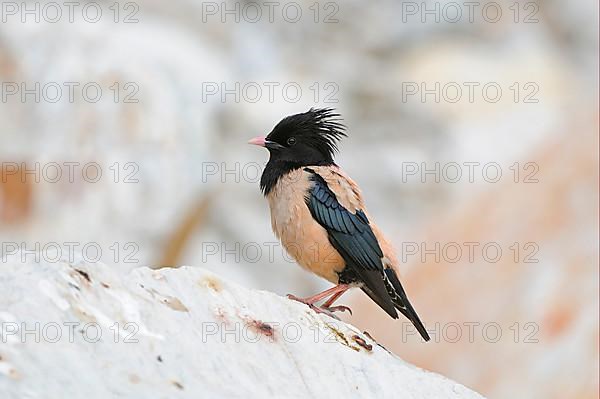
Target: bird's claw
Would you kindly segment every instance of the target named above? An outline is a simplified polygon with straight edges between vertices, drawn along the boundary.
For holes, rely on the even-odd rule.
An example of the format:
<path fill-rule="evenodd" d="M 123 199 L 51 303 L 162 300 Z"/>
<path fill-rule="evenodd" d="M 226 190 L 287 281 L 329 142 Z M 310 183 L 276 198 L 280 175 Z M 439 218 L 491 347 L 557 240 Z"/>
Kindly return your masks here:
<path fill-rule="evenodd" d="M 349 307 L 341 305 L 330 307 L 317 306 L 312 302 L 306 300 L 302 298 L 297 297 L 291 294 L 287 294 L 287 298 L 304 304 L 306 305 L 314 311 L 319 314 L 325 314 L 338 320 L 340 319 L 333 313 L 338 311 L 342 312 L 347 311 L 352 315 L 352 311 Z"/>
<path fill-rule="evenodd" d="M 339 306 L 328 307 L 324 307 L 324 309 L 330 312 L 335 312 L 340 311 L 338 312 L 343 312 L 348 311 L 352 316 L 352 311 L 349 307 L 342 305 L 337 305 Z"/>

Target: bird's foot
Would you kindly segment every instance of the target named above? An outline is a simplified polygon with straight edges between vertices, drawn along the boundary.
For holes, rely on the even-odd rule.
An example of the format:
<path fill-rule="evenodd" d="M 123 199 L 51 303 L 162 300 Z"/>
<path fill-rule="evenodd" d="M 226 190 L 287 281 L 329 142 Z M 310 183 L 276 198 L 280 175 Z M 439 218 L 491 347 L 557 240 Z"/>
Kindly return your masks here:
<path fill-rule="evenodd" d="M 321 314 L 325 314 L 338 320 L 340 319 L 333 313 L 336 312 L 342 312 L 347 311 L 352 314 L 351 308 L 342 305 L 330 307 L 326 306 L 321 306 L 315 305 L 315 301 L 311 301 L 310 298 L 306 299 L 297 297 L 291 294 L 287 294 L 287 298 L 302 303 L 306 305 L 310 308 L 317 313 Z"/>
<path fill-rule="evenodd" d="M 352 314 L 352 310 L 348 307 L 343 305 L 340 305 L 331 307 L 326 307 L 324 306 L 323 308 L 330 312 L 344 312 L 346 311 L 350 313 L 351 316 Z"/>
<path fill-rule="evenodd" d="M 310 299 L 312 298 L 301 298 L 296 296 L 292 294 L 287 294 L 287 298 L 304 304 L 312 308 L 320 308 L 314 304 L 317 302 Z"/>

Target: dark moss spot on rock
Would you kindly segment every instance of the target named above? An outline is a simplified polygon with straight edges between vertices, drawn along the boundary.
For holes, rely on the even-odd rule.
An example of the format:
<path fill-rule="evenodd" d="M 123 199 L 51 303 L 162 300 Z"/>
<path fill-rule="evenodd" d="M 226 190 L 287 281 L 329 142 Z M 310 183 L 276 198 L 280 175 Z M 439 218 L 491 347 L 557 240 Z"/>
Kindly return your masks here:
<path fill-rule="evenodd" d="M 76 285 L 69 282 L 68 285 L 73 288 L 79 291 L 80 291 L 80 288 Z"/>
<path fill-rule="evenodd" d="M 353 341 L 363 348 L 367 350 L 368 351 L 372 351 L 372 345 L 368 344 L 363 338 L 357 335 L 353 335 L 352 337 Z"/>
<path fill-rule="evenodd" d="M 91 283 L 91 279 L 88 273 L 84 271 L 79 269 L 75 269 L 76 272 L 80 275 L 86 280 Z"/>
<path fill-rule="evenodd" d="M 257 320 L 249 320 L 246 324 L 250 329 L 258 334 L 264 335 L 272 340 L 274 340 L 274 328 L 270 325 L 267 323 Z"/>

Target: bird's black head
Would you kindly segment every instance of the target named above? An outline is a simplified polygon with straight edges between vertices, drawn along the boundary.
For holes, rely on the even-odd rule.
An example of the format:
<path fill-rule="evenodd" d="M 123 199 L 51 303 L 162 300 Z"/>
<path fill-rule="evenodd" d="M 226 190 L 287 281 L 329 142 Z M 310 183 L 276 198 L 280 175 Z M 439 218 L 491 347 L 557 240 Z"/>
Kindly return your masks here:
<path fill-rule="evenodd" d="M 346 135 L 344 126 L 339 115 L 331 108 L 317 109 L 312 108 L 307 112 L 289 116 L 280 121 L 266 137 L 259 137 L 252 139 L 249 143 L 265 147 L 269 150 L 270 158 L 261 178 L 261 188 L 266 195 L 277 181 L 279 177 L 290 171 L 304 166 L 317 165 L 334 165 L 333 155 L 337 150 L 337 142 Z"/>
<path fill-rule="evenodd" d="M 337 149 L 337 141 L 344 135 L 344 127 L 341 123 L 340 115 L 330 108 L 312 109 L 306 112 L 289 116 L 280 121 L 266 138 L 265 145 L 269 150 L 271 160 L 278 160 L 296 163 L 300 166 L 329 164 L 333 164 L 333 156 Z"/>

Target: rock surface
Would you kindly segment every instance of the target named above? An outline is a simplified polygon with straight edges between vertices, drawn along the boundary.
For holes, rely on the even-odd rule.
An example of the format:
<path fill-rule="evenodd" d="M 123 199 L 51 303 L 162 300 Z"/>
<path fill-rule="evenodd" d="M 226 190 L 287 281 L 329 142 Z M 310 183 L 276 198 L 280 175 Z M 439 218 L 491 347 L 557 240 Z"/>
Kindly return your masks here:
<path fill-rule="evenodd" d="M 123 277 L 114 269 L 101 264 L 87 264 L 82 261 L 36 261 L 30 254 L 28 259 L 15 258 L 4 259 L 0 281 L 0 397 L 5 398 L 102 398 L 269 397 L 304 398 L 308 397 L 423 398 L 482 398 L 478 394 L 442 376 L 422 370 L 404 362 L 376 344 L 367 334 L 327 316 L 317 314 L 302 305 L 267 292 L 248 290 L 197 267 L 153 270 L 139 267 Z"/>

